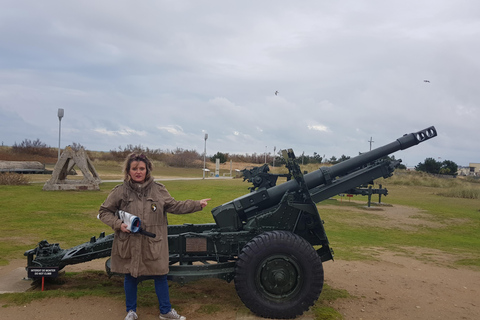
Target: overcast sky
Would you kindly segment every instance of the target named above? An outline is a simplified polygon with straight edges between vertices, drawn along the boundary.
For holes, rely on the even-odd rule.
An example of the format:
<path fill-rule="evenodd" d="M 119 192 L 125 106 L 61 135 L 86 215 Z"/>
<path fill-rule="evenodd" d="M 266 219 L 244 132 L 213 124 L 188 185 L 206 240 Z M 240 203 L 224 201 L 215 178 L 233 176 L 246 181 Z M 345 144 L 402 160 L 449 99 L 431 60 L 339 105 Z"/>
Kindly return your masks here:
<path fill-rule="evenodd" d="M 438 130 L 438 137 L 393 155 L 407 166 L 414 166 L 430 157 L 443 161 L 450 160 L 462 166 L 480 162 L 479 142 L 480 70 L 480 2 L 476 0 L 373 1 L 312 1 L 144 0 L 140 1 L 110 0 L 54 1 L 0 0 L 0 139 L 5 146 L 38 139 L 50 146 L 57 147 L 59 132 L 58 107 L 66 111 L 61 123 L 61 147 L 77 142 L 89 150 L 106 151 L 132 145 L 164 150 L 193 149 L 202 154 L 204 149 L 204 134 L 208 132 L 207 153 L 262 154 L 292 148 L 297 155 L 318 153 L 327 157 L 353 156 L 370 149 L 370 138 L 374 148 L 390 143 L 406 133 L 415 132 L 433 125 Z"/>

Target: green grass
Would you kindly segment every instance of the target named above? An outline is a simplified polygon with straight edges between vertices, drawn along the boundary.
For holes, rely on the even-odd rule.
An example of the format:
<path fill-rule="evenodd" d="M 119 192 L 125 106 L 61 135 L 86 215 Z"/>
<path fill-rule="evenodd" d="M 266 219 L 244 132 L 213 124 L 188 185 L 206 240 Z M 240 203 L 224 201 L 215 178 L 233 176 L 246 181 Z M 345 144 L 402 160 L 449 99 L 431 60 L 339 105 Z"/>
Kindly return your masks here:
<path fill-rule="evenodd" d="M 354 298 L 345 290 L 340 290 L 332 288 L 328 285 L 324 284 L 324 286 L 320 297 L 317 301 L 312 309 L 316 319 L 327 320 L 339 320 L 343 318 L 339 312 L 330 306 L 330 302 L 332 302 L 338 299 L 343 299 Z"/>
<path fill-rule="evenodd" d="M 10 259 L 21 259 L 24 251 L 35 247 L 39 241 L 45 239 L 51 243 L 59 243 L 61 247 L 66 249 L 87 241 L 91 236 L 95 236 L 104 231 L 108 234 L 113 231 L 96 218 L 99 208 L 111 190 L 117 183 L 102 183 L 99 191 L 42 191 L 43 184 L 33 184 L 25 186 L 0 186 L 0 201 L 2 205 L 0 211 L 0 218 L 2 222 L 0 226 L 0 265 L 6 265 Z M 215 207 L 231 200 L 247 192 L 247 184 L 240 179 L 217 180 L 211 179 L 204 180 L 176 181 L 167 181 L 163 182 L 173 197 L 179 200 L 211 198 L 208 206 L 202 211 L 187 215 L 169 215 L 169 224 L 198 223 L 209 223 L 214 221 L 210 211 Z"/>
<path fill-rule="evenodd" d="M 446 197 L 439 195 L 442 191 L 435 187 L 395 185 L 389 185 L 384 181 L 384 186 L 388 189 L 389 195 L 381 200 L 389 204 L 414 207 L 422 210 L 422 219 L 426 221 L 425 225 L 408 230 L 392 227 L 380 227 L 373 223 L 381 218 L 369 214 L 367 210 L 355 213 L 341 208 L 346 205 L 365 207 L 367 197 L 355 196 L 354 199 L 363 202 L 355 203 L 325 202 L 319 205 L 319 209 L 322 219 L 326 222 L 325 226 L 328 236 L 337 258 L 344 259 L 374 259 L 375 255 L 366 249 L 374 247 L 403 252 L 405 247 L 439 250 L 455 256 L 459 265 L 464 265 L 480 268 L 480 239 L 478 235 L 480 228 L 480 199 L 474 199 Z M 326 203 L 337 204 L 334 208 L 322 208 Z M 356 223 L 358 220 L 372 220 L 371 226 L 366 223 Z M 435 222 L 435 226 L 429 226 L 428 221 Z"/>

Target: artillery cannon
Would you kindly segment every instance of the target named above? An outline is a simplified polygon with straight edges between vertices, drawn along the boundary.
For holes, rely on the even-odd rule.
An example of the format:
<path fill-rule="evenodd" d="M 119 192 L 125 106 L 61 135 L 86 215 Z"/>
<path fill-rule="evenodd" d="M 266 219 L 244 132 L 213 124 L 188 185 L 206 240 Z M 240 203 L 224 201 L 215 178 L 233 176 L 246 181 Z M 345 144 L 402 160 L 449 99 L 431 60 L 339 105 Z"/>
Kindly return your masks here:
<path fill-rule="evenodd" d="M 248 189 L 252 192 L 259 188 L 269 188 L 275 186 L 278 178 L 283 177 L 287 178 L 287 181 L 291 179 L 291 173 L 285 174 L 269 174 L 269 165 L 265 164 L 260 167 L 256 167 L 249 170 L 245 169 L 241 171 L 244 178 L 242 179 L 252 183 L 254 185 Z"/>
<path fill-rule="evenodd" d="M 212 214 L 216 223 L 173 225 L 168 226 L 170 265 L 169 279 L 183 283 L 201 278 L 214 277 L 234 282 L 239 297 L 252 312 L 265 318 L 293 318 L 303 313 L 317 300 L 322 290 L 324 281 L 323 262 L 333 259 L 333 254 L 316 205 L 319 202 L 378 178 L 391 176 L 402 160 L 389 160 L 386 156 L 399 150 L 404 150 L 436 136 L 436 130 L 433 126 L 417 132 L 407 134 L 388 144 L 330 167 L 324 167 L 304 175 L 296 161 L 292 150 L 284 150 L 283 154 L 292 179 L 275 186 L 268 183 L 249 193 L 213 209 Z M 28 267 L 57 267 L 61 269 L 66 265 L 84 262 L 110 255 L 113 236 L 102 233 L 98 239 L 92 237 L 90 241 L 70 249 L 63 250 L 57 245 L 42 241 L 37 248 L 25 252 Z M 109 260 L 105 265 L 109 273 Z"/>

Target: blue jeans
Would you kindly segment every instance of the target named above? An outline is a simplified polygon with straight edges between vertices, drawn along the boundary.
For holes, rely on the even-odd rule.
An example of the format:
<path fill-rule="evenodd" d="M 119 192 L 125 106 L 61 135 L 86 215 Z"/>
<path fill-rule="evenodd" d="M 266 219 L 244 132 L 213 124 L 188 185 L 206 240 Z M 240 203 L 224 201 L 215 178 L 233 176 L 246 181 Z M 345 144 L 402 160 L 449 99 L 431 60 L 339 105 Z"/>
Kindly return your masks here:
<path fill-rule="evenodd" d="M 171 306 L 169 298 L 169 290 L 168 286 L 167 275 L 162 275 L 158 276 L 149 276 L 145 278 L 142 277 L 142 279 L 153 279 L 154 281 L 155 290 L 158 299 L 160 311 L 162 314 L 166 314 L 171 310 Z M 137 304 L 137 287 L 139 282 L 137 278 L 133 277 L 129 274 L 125 274 L 124 282 L 124 286 L 126 301 L 126 312 L 132 310 L 136 312 Z"/>

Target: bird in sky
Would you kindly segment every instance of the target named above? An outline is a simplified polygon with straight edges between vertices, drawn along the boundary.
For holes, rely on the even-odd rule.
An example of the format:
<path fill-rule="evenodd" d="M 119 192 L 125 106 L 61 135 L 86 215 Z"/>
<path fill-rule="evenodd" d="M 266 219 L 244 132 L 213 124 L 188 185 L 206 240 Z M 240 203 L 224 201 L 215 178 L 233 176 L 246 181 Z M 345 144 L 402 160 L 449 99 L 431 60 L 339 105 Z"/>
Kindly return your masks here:
<path fill-rule="evenodd" d="M 425 83 L 430 83 L 430 81 L 428 80 L 424 80 Z"/>
<path fill-rule="evenodd" d="M 275 91 L 275 95 L 278 95 L 279 92 L 277 91 Z"/>

